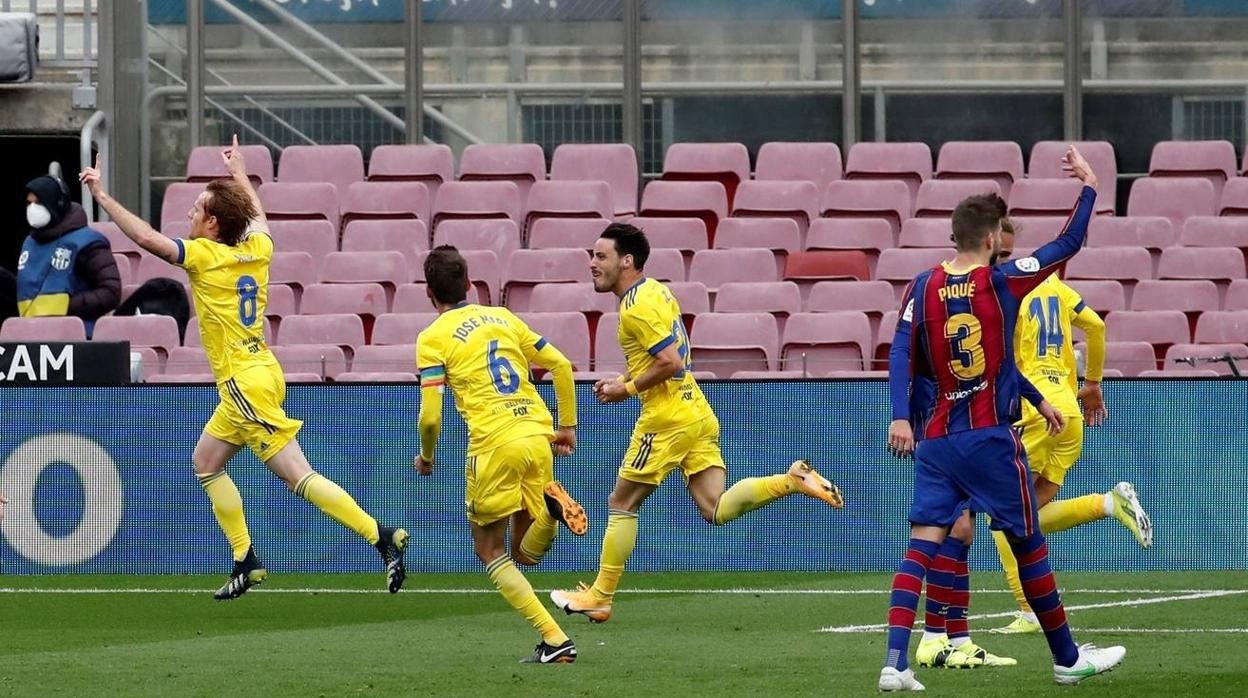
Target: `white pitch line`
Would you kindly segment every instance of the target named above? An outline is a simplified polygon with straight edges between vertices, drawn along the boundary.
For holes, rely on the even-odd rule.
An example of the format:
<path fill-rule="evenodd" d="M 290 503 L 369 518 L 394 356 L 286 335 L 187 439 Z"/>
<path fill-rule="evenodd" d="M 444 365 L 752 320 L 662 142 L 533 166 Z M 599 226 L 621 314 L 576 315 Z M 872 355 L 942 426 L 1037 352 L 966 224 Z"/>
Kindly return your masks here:
<path fill-rule="evenodd" d="M 1248 634 L 1248 628 L 1124 628 L 1120 627 L 1112 628 L 1079 628 L 1071 628 L 1074 632 L 1112 635 L 1113 634 Z M 831 631 L 840 634 L 874 634 L 880 632 L 882 628 L 873 628 L 862 627 L 858 629 Z M 922 632 L 922 628 L 916 627 L 913 632 L 918 633 Z"/>
<path fill-rule="evenodd" d="M 1177 595 L 1087 604 L 1065 606 L 1067 611 L 1085 610 L 1118 607 L 1141 606 L 1188 600 L 1195 600 L 1245 594 L 1248 590 L 1206 590 Z M 840 633 L 878 632 L 887 629 L 887 624 L 868 624 L 862 625 L 830 626 L 819 629 L 815 632 Z M 1014 616 L 1016 611 L 971 615 L 970 620 L 1001 618 Z"/>
<path fill-rule="evenodd" d="M 652 588 L 648 589 L 624 589 L 619 593 L 646 595 L 740 595 L 887 596 L 888 589 L 765 589 L 735 588 L 689 589 Z M 0 594 L 198 594 L 216 591 L 211 588 L 36 588 L 2 587 Z M 1112 595 L 1135 594 L 1173 594 L 1218 596 L 1248 593 L 1247 589 L 1062 589 L 1062 594 L 1089 594 Z M 272 594 L 389 594 L 385 589 L 333 588 L 255 588 L 252 593 Z M 490 588 L 409 588 L 402 591 L 407 594 L 438 594 L 455 595 L 496 594 L 497 590 Z M 1009 594 L 1007 589 L 982 589 L 972 591 L 974 595 L 989 594 Z M 975 616 L 973 618 L 1005 617 L 1010 613 Z M 1142 605 L 1134 602 L 1115 602 L 1107 605 Z M 1068 608 L 1094 608 L 1102 606 L 1089 605 Z M 546 593 L 552 589 L 536 589 L 540 593 Z M 883 626 L 862 626 L 874 628 Z"/>

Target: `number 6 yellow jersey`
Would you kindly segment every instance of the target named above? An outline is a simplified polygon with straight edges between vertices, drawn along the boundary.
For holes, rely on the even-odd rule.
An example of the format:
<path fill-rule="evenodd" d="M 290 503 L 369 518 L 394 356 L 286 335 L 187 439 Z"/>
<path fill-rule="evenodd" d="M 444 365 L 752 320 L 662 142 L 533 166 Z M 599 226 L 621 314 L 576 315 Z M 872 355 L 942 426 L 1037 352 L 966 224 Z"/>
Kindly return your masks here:
<path fill-rule="evenodd" d="M 173 240 L 179 249 L 175 263 L 187 272 L 197 315 L 201 341 L 217 383 L 223 383 L 247 368 L 258 366 L 279 366 L 267 345 L 263 331 L 270 263 L 273 252 L 273 242 L 266 232 L 252 231 L 234 247 L 205 238 Z"/>
<path fill-rule="evenodd" d="M 529 365 L 548 343 L 506 308 L 463 303 L 453 307 L 442 314 L 417 337 L 417 357 L 422 389 L 449 386 L 453 392 L 457 409 L 467 425 L 469 434 L 467 455 L 478 454 L 519 438 L 536 435 L 553 436 L 552 414 L 529 379 Z"/>

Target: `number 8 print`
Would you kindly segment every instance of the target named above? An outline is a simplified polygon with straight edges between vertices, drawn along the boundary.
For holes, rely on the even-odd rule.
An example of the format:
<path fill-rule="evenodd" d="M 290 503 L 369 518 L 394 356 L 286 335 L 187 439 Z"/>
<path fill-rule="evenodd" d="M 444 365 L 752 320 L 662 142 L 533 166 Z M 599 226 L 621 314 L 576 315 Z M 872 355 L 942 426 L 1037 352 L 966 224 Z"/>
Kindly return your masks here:
<path fill-rule="evenodd" d="M 249 327 L 254 324 L 257 318 L 258 302 L 258 286 L 253 276 L 245 275 L 238 278 L 236 286 L 239 300 L 239 317 L 241 324 L 245 327 Z"/>

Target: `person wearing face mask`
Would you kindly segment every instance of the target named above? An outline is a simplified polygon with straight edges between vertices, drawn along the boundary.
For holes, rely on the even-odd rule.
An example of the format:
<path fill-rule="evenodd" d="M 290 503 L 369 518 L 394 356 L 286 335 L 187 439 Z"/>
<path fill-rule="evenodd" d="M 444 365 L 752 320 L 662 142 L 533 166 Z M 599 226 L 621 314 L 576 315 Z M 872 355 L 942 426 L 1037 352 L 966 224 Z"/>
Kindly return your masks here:
<path fill-rule="evenodd" d="M 63 181 L 52 175 L 44 175 L 27 182 L 27 220 L 32 229 L 20 252 L 17 274 L 17 309 L 20 316 L 76 316 L 83 319 L 89 336 L 95 320 L 119 306 L 121 293 L 121 278 L 109 242 L 101 233 L 89 227 L 86 214 L 80 205 L 71 201 L 68 188 Z"/>

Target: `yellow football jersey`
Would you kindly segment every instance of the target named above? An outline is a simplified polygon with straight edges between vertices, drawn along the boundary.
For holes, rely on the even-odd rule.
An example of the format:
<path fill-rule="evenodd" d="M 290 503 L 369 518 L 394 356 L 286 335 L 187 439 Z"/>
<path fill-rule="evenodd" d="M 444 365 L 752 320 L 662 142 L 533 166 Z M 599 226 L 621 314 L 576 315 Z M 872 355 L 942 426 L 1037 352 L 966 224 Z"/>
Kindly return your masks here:
<path fill-rule="evenodd" d="M 1073 341 L 1073 320 L 1085 306 L 1082 299 L 1076 291 L 1055 276 L 1050 276 L 1023 299 L 1015 331 L 1015 358 L 1020 370 L 1045 396 L 1050 402 L 1068 404 L 1075 399 L 1078 387 Z"/>
<path fill-rule="evenodd" d="M 222 383 L 245 369 L 257 366 L 278 366 L 278 362 L 267 346 L 263 331 L 270 263 L 273 252 L 273 241 L 266 232 L 254 231 L 234 247 L 203 238 L 174 240 L 178 247 L 177 264 L 185 269 L 189 278 L 203 347 L 217 382 Z"/>
<path fill-rule="evenodd" d="M 677 302 L 665 285 L 653 279 L 644 278 L 628 290 L 620 300 L 618 339 L 628 367 L 629 375 L 635 380 L 655 363 L 654 356 L 673 343 L 686 366 L 670 379 L 639 394 L 642 408 L 636 427 L 641 432 L 656 432 L 682 427 L 714 414 L 691 373 L 692 360 L 688 340 Z"/>
<path fill-rule="evenodd" d="M 462 303 L 442 314 L 417 337 L 417 360 L 422 388 L 449 385 L 454 395 L 457 409 L 467 425 L 469 434 L 468 455 L 477 454 L 525 436 L 554 434 L 552 415 L 530 380 L 528 367 L 546 341 L 506 308 Z"/>

